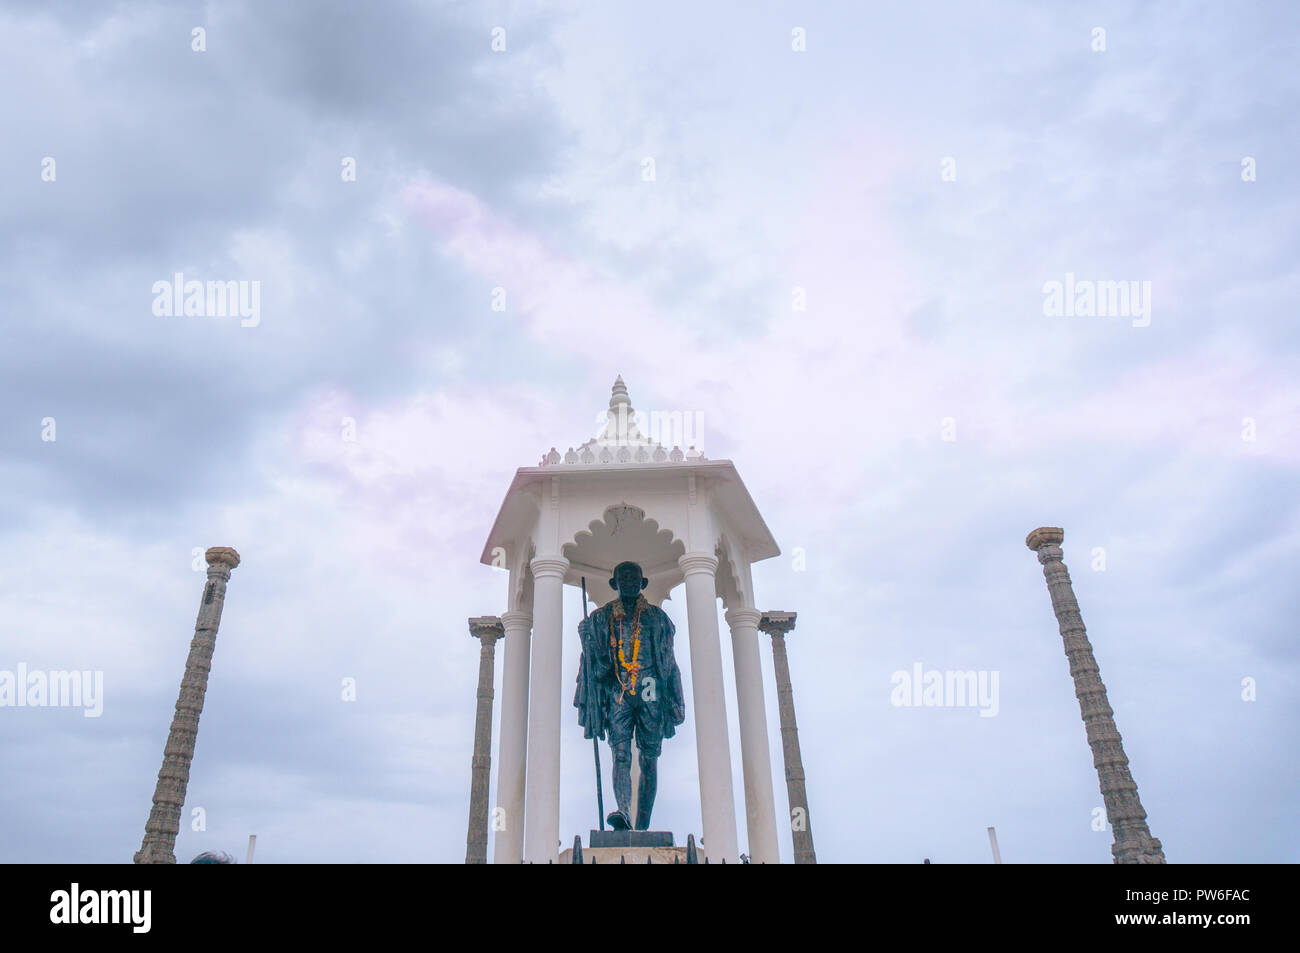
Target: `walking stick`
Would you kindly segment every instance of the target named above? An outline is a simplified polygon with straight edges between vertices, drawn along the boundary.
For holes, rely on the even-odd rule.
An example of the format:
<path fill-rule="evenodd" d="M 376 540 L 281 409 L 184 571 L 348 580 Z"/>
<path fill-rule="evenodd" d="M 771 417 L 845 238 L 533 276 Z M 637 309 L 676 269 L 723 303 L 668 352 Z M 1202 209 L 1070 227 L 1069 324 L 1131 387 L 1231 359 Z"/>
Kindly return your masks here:
<path fill-rule="evenodd" d="M 604 826 L 603 793 L 601 764 L 597 737 L 592 737 L 595 767 L 597 796 L 598 800 L 598 818 L 599 830 L 603 832 Z M 588 607 L 584 575 L 581 579 L 582 599 L 584 622 L 588 621 Z"/>

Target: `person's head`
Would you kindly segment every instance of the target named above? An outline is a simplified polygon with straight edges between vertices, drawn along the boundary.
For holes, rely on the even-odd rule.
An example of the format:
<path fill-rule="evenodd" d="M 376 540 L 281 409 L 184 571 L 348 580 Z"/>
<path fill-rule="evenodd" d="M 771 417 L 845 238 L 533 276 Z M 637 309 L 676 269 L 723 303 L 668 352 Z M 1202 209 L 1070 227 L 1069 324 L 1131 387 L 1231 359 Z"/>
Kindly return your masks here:
<path fill-rule="evenodd" d="M 234 857 L 224 852 L 213 851 L 204 851 L 195 857 L 190 863 L 193 864 L 236 864 Z"/>
<path fill-rule="evenodd" d="M 643 575 L 641 567 L 636 562 L 624 561 L 616 566 L 613 571 L 613 575 L 609 582 L 611 588 L 617 591 L 622 598 L 627 599 L 636 598 L 648 584 L 648 580 Z"/>

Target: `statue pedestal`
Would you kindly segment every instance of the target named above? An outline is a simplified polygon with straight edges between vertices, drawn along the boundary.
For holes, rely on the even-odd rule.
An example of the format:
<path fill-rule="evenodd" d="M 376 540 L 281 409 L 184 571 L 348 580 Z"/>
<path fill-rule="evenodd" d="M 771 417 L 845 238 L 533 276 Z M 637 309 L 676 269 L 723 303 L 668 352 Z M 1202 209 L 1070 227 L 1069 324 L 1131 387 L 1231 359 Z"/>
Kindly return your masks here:
<path fill-rule="evenodd" d="M 583 860 L 585 864 L 595 863 L 599 865 L 616 864 L 687 864 L 686 847 L 668 847 L 599 847 L 583 849 Z M 558 864 L 573 864 L 572 847 L 560 852 Z"/>
<path fill-rule="evenodd" d="M 589 848 L 670 848 L 674 846 L 672 831 L 605 830 L 604 831 L 590 830 L 588 844 Z"/>

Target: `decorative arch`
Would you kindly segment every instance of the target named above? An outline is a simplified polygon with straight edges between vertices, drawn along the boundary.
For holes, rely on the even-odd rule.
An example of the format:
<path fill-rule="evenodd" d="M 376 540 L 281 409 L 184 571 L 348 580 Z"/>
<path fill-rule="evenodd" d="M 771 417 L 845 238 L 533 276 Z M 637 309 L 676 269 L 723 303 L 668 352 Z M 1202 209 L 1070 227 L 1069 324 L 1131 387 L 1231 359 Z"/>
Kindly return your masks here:
<path fill-rule="evenodd" d="M 609 573 L 617 563 L 628 559 L 638 562 L 652 583 L 646 598 L 661 599 L 681 575 L 677 560 L 686 552 L 686 544 L 672 529 L 663 527 L 641 507 L 625 502 L 606 506 L 600 518 L 592 520 L 561 547 L 561 552 L 570 563 L 570 574 L 574 577 L 586 576 L 589 596 L 599 602 L 613 598 L 614 594 L 608 585 Z"/>

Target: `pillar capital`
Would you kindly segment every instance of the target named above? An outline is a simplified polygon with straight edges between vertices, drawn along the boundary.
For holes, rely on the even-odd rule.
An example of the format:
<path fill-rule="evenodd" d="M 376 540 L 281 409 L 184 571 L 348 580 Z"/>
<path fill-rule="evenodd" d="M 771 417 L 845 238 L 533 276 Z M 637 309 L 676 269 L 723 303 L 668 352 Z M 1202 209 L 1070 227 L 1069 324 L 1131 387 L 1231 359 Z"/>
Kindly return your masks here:
<path fill-rule="evenodd" d="M 1040 527 L 1028 534 L 1025 541 L 1028 548 L 1036 552 L 1040 551 L 1043 547 L 1051 545 L 1059 546 L 1063 541 L 1064 533 L 1061 527 Z"/>
<path fill-rule="evenodd" d="M 236 568 L 240 563 L 240 557 L 236 550 L 230 547 L 219 546 L 208 548 L 205 553 L 205 558 L 210 567 L 215 566 L 224 566 L 230 569 Z"/>
<path fill-rule="evenodd" d="M 797 617 L 797 612 L 775 611 L 762 612 L 757 626 L 760 630 L 771 636 L 783 636 L 794 629 Z"/>
<path fill-rule="evenodd" d="M 729 626 L 733 628 L 745 626 L 757 628 L 762 615 L 758 610 L 745 607 L 738 607 L 726 610 L 724 617 Z"/>
<path fill-rule="evenodd" d="M 503 624 L 505 631 L 516 630 L 530 630 L 532 626 L 532 613 L 521 610 L 509 610 L 501 615 L 500 619 Z"/>
<path fill-rule="evenodd" d="M 711 576 L 715 574 L 718 564 L 718 558 L 710 553 L 696 552 L 689 552 L 678 558 L 678 564 L 686 577 L 700 572 Z"/>
<path fill-rule="evenodd" d="M 535 580 L 547 577 L 557 577 L 562 580 L 569 568 L 570 564 L 568 560 L 561 556 L 547 556 L 533 558 L 529 564 Z"/>
<path fill-rule="evenodd" d="M 491 644 L 504 635 L 504 629 L 501 618 L 494 616 L 484 616 L 480 617 L 469 617 L 468 624 L 470 633 L 473 638 L 485 640 L 485 644 Z"/>

